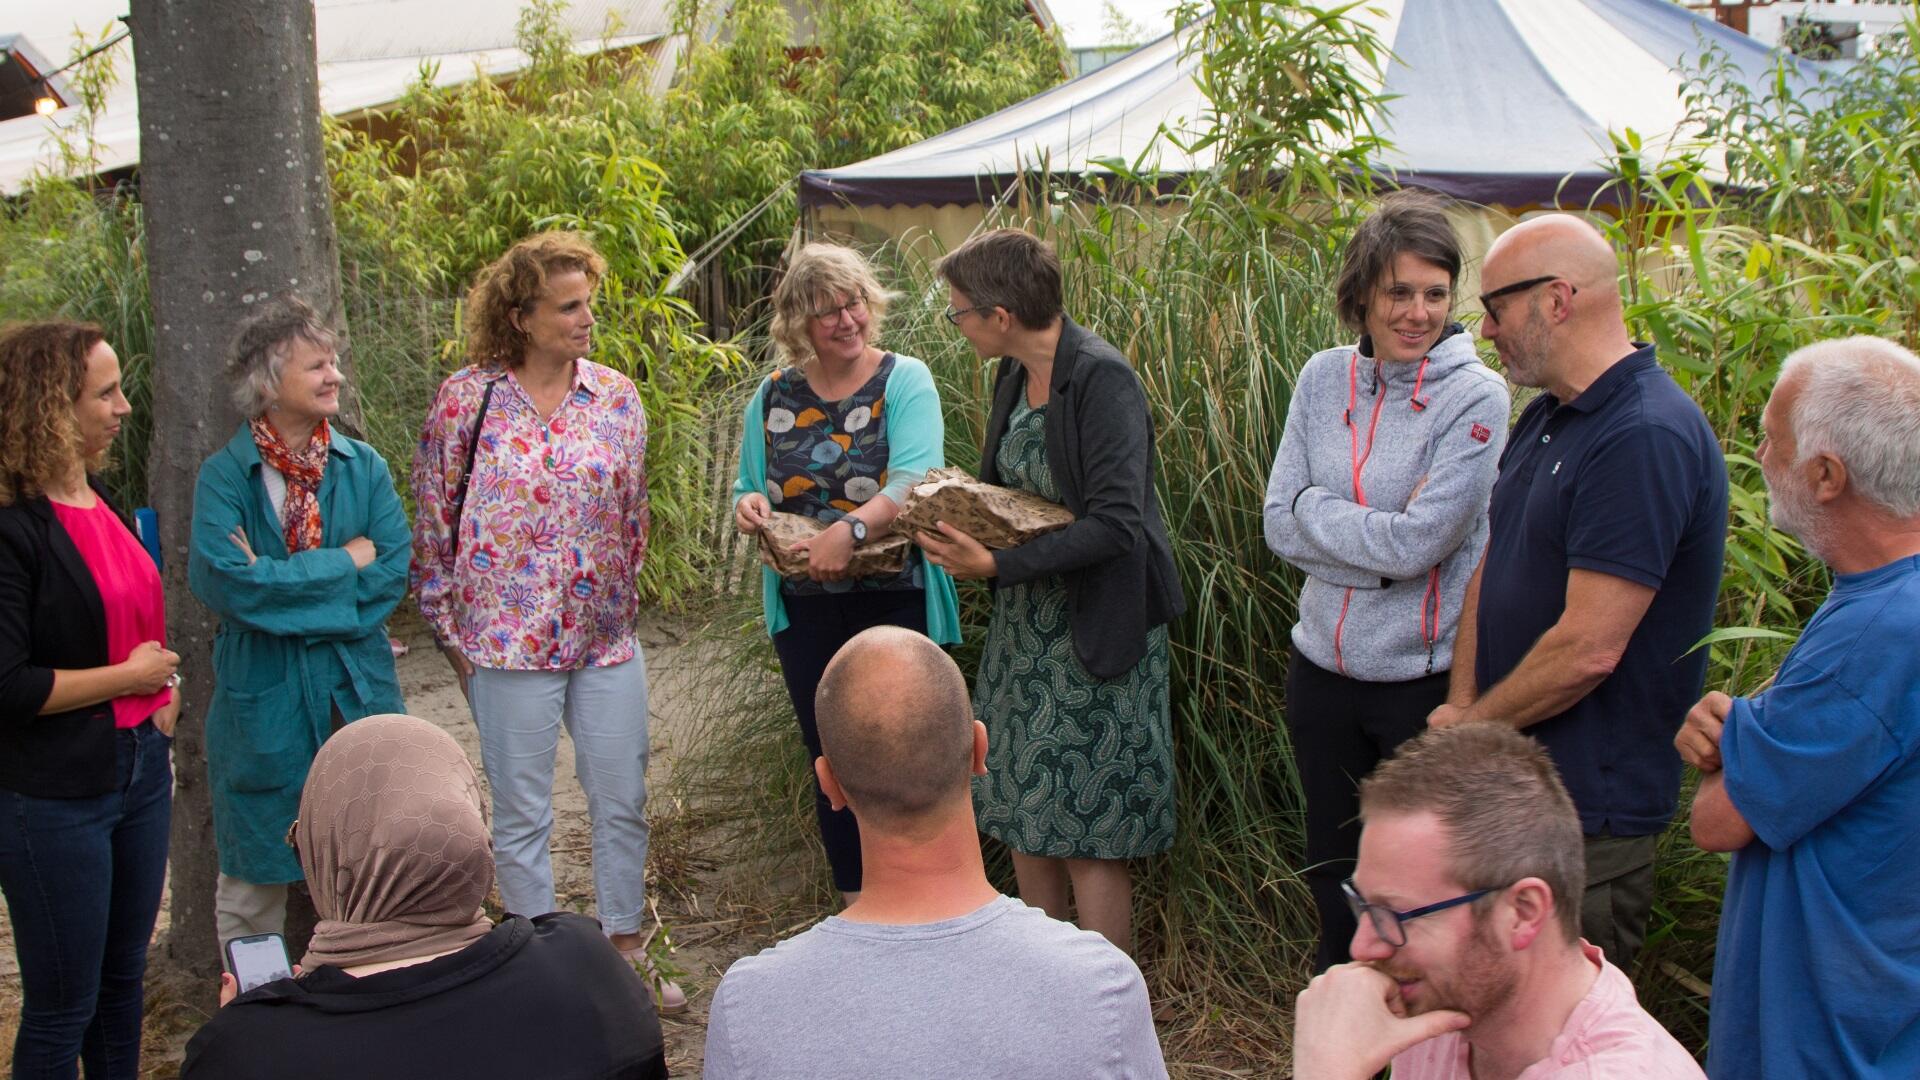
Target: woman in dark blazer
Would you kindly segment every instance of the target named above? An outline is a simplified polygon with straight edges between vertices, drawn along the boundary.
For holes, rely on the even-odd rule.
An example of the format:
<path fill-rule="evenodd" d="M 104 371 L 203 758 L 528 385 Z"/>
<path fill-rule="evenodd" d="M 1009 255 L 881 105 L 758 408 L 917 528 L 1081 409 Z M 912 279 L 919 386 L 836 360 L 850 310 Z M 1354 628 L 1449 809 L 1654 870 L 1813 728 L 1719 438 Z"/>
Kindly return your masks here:
<path fill-rule="evenodd" d="M 1166 624 L 1185 608 L 1154 486 L 1153 434 L 1143 386 L 1117 349 L 1063 315 L 1060 265 L 1051 247 L 1025 231 L 1004 228 L 980 236 L 946 256 L 936 269 L 951 288 L 948 316 L 983 358 L 1001 356 L 979 474 L 985 482 L 1031 491 L 1074 512 L 1072 526 L 996 553 L 947 523 L 917 538 L 931 560 L 957 578 L 991 578 L 995 601 L 975 690 L 975 713 L 989 728 L 988 775 L 976 782 L 976 813 L 981 830 L 1010 847 L 1022 899 L 1064 920 L 1071 900 L 1083 928 L 1099 931 L 1124 950 L 1131 947 L 1131 879 L 1127 860 L 1166 851 L 1175 835 Z"/>
<path fill-rule="evenodd" d="M 170 736 L 179 710 L 176 654 L 165 648 L 162 590 L 154 563 L 92 480 L 130 407 L 121 391 L 118 360 L 97 326 L 43 321 L 0 330 L 0 882 L 12 923 L 24 997 L 13 1060 L 14 1076 L 74 1076 L 81 1060 L 89 1078 L 130 1078 L 138 1074 L 145 960 L 164 879 L 171 800 Z"/>

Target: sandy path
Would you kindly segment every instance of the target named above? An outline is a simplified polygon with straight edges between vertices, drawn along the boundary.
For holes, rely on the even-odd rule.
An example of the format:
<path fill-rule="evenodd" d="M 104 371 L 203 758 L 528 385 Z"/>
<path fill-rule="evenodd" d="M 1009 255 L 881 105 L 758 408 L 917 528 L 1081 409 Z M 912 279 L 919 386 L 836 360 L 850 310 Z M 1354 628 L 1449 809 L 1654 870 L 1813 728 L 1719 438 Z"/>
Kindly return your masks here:
<path fill-rule="evenodd" d="M 667 791 L 675 758 L 692 734 L 689 710 L 675 707 L 702 669 L 694 650 L 673 623 L 649 620 L 641 630 L 649 671 L 651 757 L 648 778 L 653 836 L 648 870 L 659 915 L 670 926 L 691 1009 L 680 1017 L 663 1019 L 670 1068 L 674 1077 L 699 1077 L 707 1004 L 721 974 L 734 959 L 772 942 L 772 928 L 749 912 L 727 906 L 716 911 L 717 869 Z M 412 648 L 398 663 L 398 676 L 410 711 L 452 732 L 479 768 L 479 738 L 453 675 L 418 622 L 402 623 L 394 629 Z M 555 825 L 552 841 L 557 903 L 562 908 L 593 914 L 594 893 L 590 861 L 590 831 L 584 794 L 574 774 L 571 741 L 563 736 L 556 766 Z M 194 1009 L 172 1004 L 166 1017 L 149 1014 L 147 1076 L 175 1077 L 185 1043 L 199 1023 Z M 10 1066 L 20 990 L 10 925 L 0 912 L 0 1071 Z M 160 929 L 164 931 L 169 913 L 163 904 Z"/>

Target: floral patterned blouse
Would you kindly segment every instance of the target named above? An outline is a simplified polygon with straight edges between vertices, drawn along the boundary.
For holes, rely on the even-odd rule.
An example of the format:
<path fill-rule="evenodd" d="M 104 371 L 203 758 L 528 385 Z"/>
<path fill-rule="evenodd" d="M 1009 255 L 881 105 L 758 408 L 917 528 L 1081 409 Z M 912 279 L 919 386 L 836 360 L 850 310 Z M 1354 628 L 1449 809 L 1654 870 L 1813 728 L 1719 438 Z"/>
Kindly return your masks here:
<path fill-rule="evenodd" d="M 512 371 L 466 367 L 443 382 L 425 424 L 411 471 L 417 507 L 411 579 L 423 615 L 439 641 L 456 645 L 476 666 L 509 670 L 569 670 L 622 663 L 636 655 L 636 576 L 643 562 L 650 521 L 645 470 L 646 417 L 632 382 L 614 370 L 582 358 L 576 362 L 573 389 L 544 422 Z M 453 506 L 476 416 L 488 382 L 495 380 L 461 517 L 457 560 L 450 535 Z"/>
<path fill-rule="evenodd" d="M 842 400 L 828 402 L 815 393 L 800 368 L 787 368 L 775 373 L 765 389 L 767 495 L 775 509 L 831 524 L 878 495 L 888 483 L 889 444 L 887 434 L 885 391 L 896 362 L 895 354 L 886 352 L 872 377 Z M 818 582 L 802 577 L 782 579 L 781 590 L 785 595 L 813 595 L 854 591 L 923 589 L 924 575 L 918 547 L 913 549 L 901 573 L 833 582 Z"/>

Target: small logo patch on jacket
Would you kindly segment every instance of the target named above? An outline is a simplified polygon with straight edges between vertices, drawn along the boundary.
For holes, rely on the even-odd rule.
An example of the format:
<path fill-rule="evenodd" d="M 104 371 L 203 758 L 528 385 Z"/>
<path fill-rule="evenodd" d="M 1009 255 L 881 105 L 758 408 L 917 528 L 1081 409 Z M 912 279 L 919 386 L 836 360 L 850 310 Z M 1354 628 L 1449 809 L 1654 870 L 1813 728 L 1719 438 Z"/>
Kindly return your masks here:
<path fill-rule="evenodd" d="M 1483 443 L 1489 442 L 1491 435 L 1491 431 L 1486 425 L 1478 423 L 1472 423 L 1469 434 L 1473 440 Z"/>

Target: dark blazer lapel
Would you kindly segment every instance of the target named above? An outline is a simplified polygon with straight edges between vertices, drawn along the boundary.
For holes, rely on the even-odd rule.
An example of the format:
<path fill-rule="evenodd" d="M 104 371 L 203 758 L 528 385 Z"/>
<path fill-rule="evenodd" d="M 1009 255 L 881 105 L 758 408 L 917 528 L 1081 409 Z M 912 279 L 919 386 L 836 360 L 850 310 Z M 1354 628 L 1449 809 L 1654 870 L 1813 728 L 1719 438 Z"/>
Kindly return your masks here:
<path fill-rule="evenodd" d="M 59 522 L 49 500 L 43 496 L 28 503 L 31 512 L 41 520 L 54 561 L 69 577 L 83 602 L 79 605 L 90 623 L 93 638 L 103 643 L 106 639 L 104 607 L 95 579 L 66 530 Z M 96 497 L 111 509 L 104 496 L 96 492 Z"/>
<path fill-rule="evenodd" d="M 1085 330 L 1063 314 L 1061 332 L 1056 347 L 1049 387 L 1049 408 L 1043 424 L 1047 436 L 1045 448 L 1049 466 L 1063 503 L 1077 515 L 1084 513 L 1079 476 L 1075 467 L 1079 458 L 1079 427 L 1088 419 L 1079 416 L 1070 388 L 1072 379 L 1086 334 Z"/>

